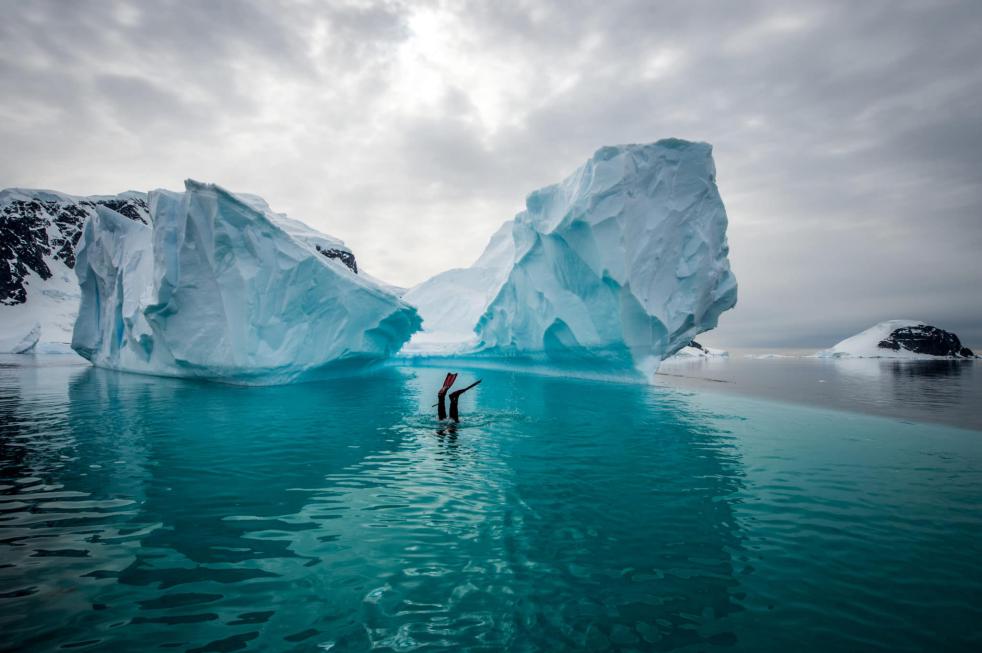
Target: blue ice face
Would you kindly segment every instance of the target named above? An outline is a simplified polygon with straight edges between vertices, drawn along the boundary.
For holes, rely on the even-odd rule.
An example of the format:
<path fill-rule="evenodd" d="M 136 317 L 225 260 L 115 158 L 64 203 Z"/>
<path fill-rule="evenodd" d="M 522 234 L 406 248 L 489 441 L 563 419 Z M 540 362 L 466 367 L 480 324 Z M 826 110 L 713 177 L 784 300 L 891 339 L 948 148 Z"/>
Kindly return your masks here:
<path fill-rule="evenodd" d="M 150 195 L 152 226 L 123 221 L 107 209 L 90 222 L 80 250 L 78 272 L 82 288 L 82 308 L 75 330 L 74 349 L 97 365 L 121 370 L 171 376 L 186 376 L 249 384 L 277 383 L 344 373 L 383 360 L 396 351 L 420 325 L 415 310 L 336 256 L 325 256 L 323 250 L 348 252 L 341 242 L 273 212 L 258 198 L 243 199 L 215 186 L 188 181 L 185 194 L 157 190 Z"/>
<path fill-rule="evenodd" d="M 563 182 L 532 192 L 509 228 L 513 247 L 506 256 L 485 254 L 472 268 L 447 272 L 409 291 L 404 297 L 419 308 L 428 331 L 453 335 L 465 328 L 476 333 L 468 347 L 457 346 L 454 353 L 573 368 L 608 368 L 650 375 L 661 361 L 689 343 L 698 334 L 715 327 L 722 312 L 735 306 L 738 288 L 729 266 L 726 234 L 727 216 L 715 183 L 715 169 L 709 144 L 670 139 L 651 144 L 603 148 Z M 421 337 L 411 342 L 412 353 L 440 353 L 447 350 L 443 341 Z M 477 310 L 463 296 L 488 298 Z M 448 303 L 462 308 L 449 317 L 443 309 Z M 502 251 L 493 241 L 487 251 Z"/>

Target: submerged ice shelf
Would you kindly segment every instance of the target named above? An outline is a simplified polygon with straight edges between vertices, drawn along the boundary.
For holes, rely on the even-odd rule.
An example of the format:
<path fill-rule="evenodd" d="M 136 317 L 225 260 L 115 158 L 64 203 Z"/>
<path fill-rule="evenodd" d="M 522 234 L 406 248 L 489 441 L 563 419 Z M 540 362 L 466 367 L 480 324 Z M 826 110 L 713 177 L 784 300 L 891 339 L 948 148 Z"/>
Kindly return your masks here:
<path fill-rule="evenodd" d="M 649 379 L 662 361 L 688 345 L 696 335 L 715 327 L 721 313 L 736 305 L 737 285 L 727 260 L 726 213 L 715 182 L 715 169 L 709 144 L 669 139 L 650 144 L 603 147 L 565 181 L 530 193 L 525 210 L 499 229 L 478 261 L 469 268 L 447 271 L 409 290 L 403 298 L 418 308 L 424 325 L 400 353 L 407 358 L 461 356 L 494 364 L 544 365 L 565 369 L 639 373 Z"/>
<path fill-rule="evenodd" d="M 420 323 L 415 310 L 379 284 L 357 273 L 354 258 L 342 243 L 272 211 L 259 197 L 234 195 L 217 186 L 188 180 L 184 194 L 160 190 L 149 193 L 151 225 L 134 222 L 103 206 L 86 224 L 79 249 L 76 269 L 81 287 L 81 302 L 72 342 L 74 350 L 98 366 L 143 373 L 204 378 L 243 383 L 278 383 L 342 372 L 385 359 L 400 348 Z"/>

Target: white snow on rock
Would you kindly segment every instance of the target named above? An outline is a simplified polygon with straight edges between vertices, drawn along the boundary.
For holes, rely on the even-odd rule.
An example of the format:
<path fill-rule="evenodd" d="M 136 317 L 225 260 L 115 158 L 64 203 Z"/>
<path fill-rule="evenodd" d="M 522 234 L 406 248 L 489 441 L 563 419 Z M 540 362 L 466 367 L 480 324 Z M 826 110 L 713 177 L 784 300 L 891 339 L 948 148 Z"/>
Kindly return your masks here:
<path fill-rule="evenodd" d="M 234 195 L 217 186 L 188 180 L 184 194 L 161 190 L 149 193 L 152 227 L 124 221 L 114 212 L 102 209 L 87 223 L 80 245 L 76 269 L 83 295 L 71 347 L 98 366 L 159 375 L 197 377 L 236 383 L 281 383 L 347 372 L 381 360 L 398 350 L 418 327 L 419 317 L 411 306 L 354 270 L 354 258 L 341 242 L 273 212 L 259 197 Z"/>
<path fill-rule="evenodd" d="M 74 271 L 76 246 L 85 222 L 96 214 L 97 207 L 113 207 L 124 220 L 146 223 L 150 220 L 145 194 L 131 191 L 114 196 L 75 196 L 48 190 L 12 188 L 0 191 L 0 353 L 72 353 L 70 345 L 80 297 L 78 282 Z"/>
<path fill-rule="evenodd" d="M 879 348 L 878 343 L 887 338 L 894 330 L 904 327 L 926 325 L 924 321 L 904 319 L 899 319 L 881 322 L 855 335 L 845 339 L 828 349 L 817 352 L 815 356 L 819 358 L 935 358 L 931 356 L 916 353 L 901 349 L 897 351 Z"/>
<path fill-rule="evenodd" d="M 405 299 L 419 308 L 424 328 L 401 353 L 410 356 L 453 354 L 570 369 L 639 371 L 649 379 L 662 360 L 684 348 L 697 334 L 716 327 L 720 313 L 736 305 L 737 285 L 729 267 L 726 235 L 727 217 L 716 184 L 710 144 L 668 139 L 653 144 L 603 147 L 565 181 L 530 193 L 524 210 L 497 232 L 482 257 L 470 268 L 445 272 L 406 292 Z"/>
<path fill-rule="evenodd" d="M 828 349 L 817 352 L 814 357 L 823 358 L 883 358 L 906 359 L 937 359 L 937 356 L 913 352 L 903 348 L 896 350 L 877 347 L 878 343 L 886 339 L 897 329 L 904 327 L 925 326 L 925 322 L 918 320 L 900 319 L 881 322 L 851 337 L 845 339 Z"/>

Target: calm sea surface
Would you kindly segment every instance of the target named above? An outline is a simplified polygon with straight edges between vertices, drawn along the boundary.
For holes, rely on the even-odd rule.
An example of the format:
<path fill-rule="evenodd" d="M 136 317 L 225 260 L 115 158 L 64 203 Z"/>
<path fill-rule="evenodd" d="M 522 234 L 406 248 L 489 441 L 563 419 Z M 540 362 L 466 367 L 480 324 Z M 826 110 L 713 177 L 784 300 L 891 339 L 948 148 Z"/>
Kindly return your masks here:
<path fill-rule="evenodd" d="M 918 420 L 948 421 L 979 429 L 978 363 L 933 376 L 881 367 L 864 381 L 836 366 L 811 381 L 766 366 L 786 361 L 733 360 L 731 368 L 694 368 L 659 379 L 679 384 L 651 387 L 599 383 L 498 372 L 461 370 L 460 385 L 478 376 L 485 381 L 462 399 L 463 423 L 454 431 L 441 427 L 430 407 L 444 370 L 394 367 L 363 378 L 268 388 L 247 388 L 110 373 L 59 358 L 0 357 L 0 647 L 5 650 L 192 651 L 564 651 L 982 651 L 982 432 Z M 797 405 L 794 385 L 814 390 L 815 404 L 883 413 L 886 417 Z M 708 392 L 699 384 L 737 388 L 737 392 Z"/>
<path fill-rule="evenodd" d="M 726 358 L 668 360 L 664 363 L 655 379 L 659 385 L 703 391 L 734 393 L 776 400 L 918 421 L 938 422 L 982 431 L 982 360 L 819 359 L 796 352 L 792 354 L 776 354 L 755 350 L 735 350 Z"/>

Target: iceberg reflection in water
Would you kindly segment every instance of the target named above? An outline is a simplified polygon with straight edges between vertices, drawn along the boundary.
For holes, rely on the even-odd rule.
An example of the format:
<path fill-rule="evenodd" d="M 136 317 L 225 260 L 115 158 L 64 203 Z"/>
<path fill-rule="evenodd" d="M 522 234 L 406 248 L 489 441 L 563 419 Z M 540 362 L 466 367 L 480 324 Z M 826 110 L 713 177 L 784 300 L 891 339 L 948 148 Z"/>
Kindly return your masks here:
<path fill-rule="evenodd" d="M 982 450 L 975 433 L 712 395 L 485 371 L 482 386 L 462 399 L 463 422 L 455 433 L 443 433 L 430 410 L 445 369 L 391 369 L 363 378 L 278 387 L 248 388 L 117 374 L 78 366 L 29 367 L 19 363 L 0 367 L 0 623 L 6 644 L 26 651 L 86 644 L 98 649 L 261 650 L 398 650 L 699 649 L 794 650 L 959 648 L 980 637 L 982 568 L 976 545 L 982 535 Z"/>

